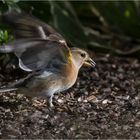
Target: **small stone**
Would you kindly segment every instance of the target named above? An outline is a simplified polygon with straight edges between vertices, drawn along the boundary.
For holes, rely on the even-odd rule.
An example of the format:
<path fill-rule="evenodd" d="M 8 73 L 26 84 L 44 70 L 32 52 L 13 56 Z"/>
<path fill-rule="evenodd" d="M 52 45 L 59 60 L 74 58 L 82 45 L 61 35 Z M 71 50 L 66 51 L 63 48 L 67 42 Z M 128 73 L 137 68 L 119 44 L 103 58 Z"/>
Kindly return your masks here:
<path fill-rule="evenodd" d="M 83 102 L 87 103 L 88 101 L 87 100 L 83 100 Z"/>
<path fill-rule="evenodd" d="M 112 64 L 112 68 L 116 69 L 116 65 L 114 64 Z"/>
<path fill-rule="evenodd" d="M 140 115 L 140 111 L 139 111 L 135 114 Z"/>
<path fill-rule="evenodd" d="M 135 123 L 136 128 L 137 127 L 140 127 L 140 121 L 139 121 Z"/>
<path fill-rule="evenodd" d="M 75 126 L 72 126 L 70 129 L 71 131 L 75 131 L 76 130 Z"/>
<path fill-rule="evenodd" d="M 106 88 L 105 87 L 104 92 L 107 93 L 111 92 L 111 88 Z"/>
<path fill-rule="evenodd" d="M 86 91 L 83 93 L 86 95 L 88 95 L 88 92 Z"/>
<path fill-rule="evenodd" d="M 60 103 L 61 103 L 65 102 L 61 99 L 56 100 Z"/>
<path fill-rule="evenodd" d="M 81 102 L 82 100 L 82 98 L 80 96 L 78 99 L 78 102 Z"/>
<path fill-rule="evenodd" d="M 107 104 L 108 103 L 108 99 L 106 99 L 102 101 L 102 104 Z"/>
<path fill-rule="evenodd" d="M 119 79 L 122 80 L 124 79 L 124 76 L 121 72 L 118 76 Z"/>
<path fill-rule="evenodd" d="M 92 95 L 88 97 L 85 99 L 88 101 L 94 100 L 97 100 L 96 96 Z"/>

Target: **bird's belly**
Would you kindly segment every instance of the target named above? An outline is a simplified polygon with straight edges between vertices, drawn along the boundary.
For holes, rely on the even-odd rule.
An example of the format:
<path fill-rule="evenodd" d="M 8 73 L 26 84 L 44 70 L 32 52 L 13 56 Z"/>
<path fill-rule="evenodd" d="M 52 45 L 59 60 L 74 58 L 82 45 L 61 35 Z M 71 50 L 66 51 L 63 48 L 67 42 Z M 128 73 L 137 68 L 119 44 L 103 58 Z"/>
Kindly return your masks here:
<path fill-rule="evenodd" d="M 66 83 L 68 84 L 63 84 L 63 86 L 57 90 L 57 92 L 61 92 L 66 90 L 73 86 L 76 80 L 73 80 L 73 81 Z"/>

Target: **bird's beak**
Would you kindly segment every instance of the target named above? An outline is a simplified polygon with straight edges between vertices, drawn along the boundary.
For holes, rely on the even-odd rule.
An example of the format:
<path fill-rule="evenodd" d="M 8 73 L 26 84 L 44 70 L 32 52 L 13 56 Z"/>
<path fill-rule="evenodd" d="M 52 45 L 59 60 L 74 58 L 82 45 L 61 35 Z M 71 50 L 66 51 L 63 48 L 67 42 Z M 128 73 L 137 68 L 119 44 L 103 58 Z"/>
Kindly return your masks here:
<path fill-rule="evenodd" d="M 86 60 L 84 64 L 86 66 L 95 67 L 96 63 L 90 58 Z"/>

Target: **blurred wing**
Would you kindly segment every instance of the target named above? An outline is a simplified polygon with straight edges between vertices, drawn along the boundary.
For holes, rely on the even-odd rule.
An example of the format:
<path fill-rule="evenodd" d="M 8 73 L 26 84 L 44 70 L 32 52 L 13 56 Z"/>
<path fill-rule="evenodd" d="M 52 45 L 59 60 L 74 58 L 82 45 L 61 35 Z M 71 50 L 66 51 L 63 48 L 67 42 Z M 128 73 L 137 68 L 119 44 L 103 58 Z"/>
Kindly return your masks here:
<path fill-rule="evenodd" d="M 21 39 L 0 47 L 0 52 L 7 53 L 15 53 L 15 54 L 19 59 L 19 64 L 20 68 L 26 71 L 32 71 L 41 70 L 48 67 L 52 66 L 57 68 L 68 63 L 69 59 L 71 55 L 70 51 L 66 44 L 60 42 L 47 40 L 35 38 L 32 38 L 28 39 Z"/>
<path fill-rule="evenodd" d="M 45 39 L 51 34 L 56 34 L 61 40 L 63 39 L 64 41 L 64 38 L 59 34 L 50 26 L 44 22 L 31 15 L 29 15 L 22 13 L 18 13 L 14 11 L 12 11 L 12 12 L 4 14 L 3 17 L 3 21 L 4 21 L 10 24 L 14 27 L 14 33 L 17 38 L 41 38 Z"/>

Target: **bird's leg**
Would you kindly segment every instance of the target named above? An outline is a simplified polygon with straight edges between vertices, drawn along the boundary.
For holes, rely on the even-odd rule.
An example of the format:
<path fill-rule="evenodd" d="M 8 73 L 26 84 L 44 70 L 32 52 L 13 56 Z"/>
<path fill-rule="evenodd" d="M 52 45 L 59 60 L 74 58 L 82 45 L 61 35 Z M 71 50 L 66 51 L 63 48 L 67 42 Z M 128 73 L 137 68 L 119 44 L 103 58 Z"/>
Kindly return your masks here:
<path fill-rule="evenodd" d="M 53 107 L 54 106 L 52 102 L 53 95 L 47 97 L 48 99 L 48 103 L 50 107 Z"/>

